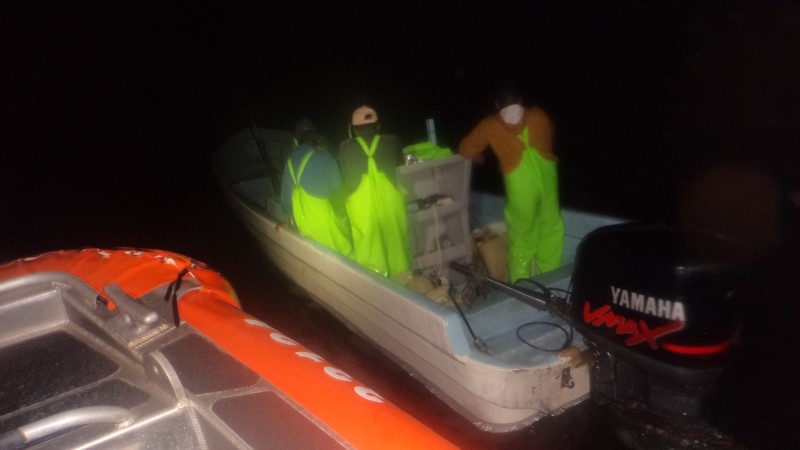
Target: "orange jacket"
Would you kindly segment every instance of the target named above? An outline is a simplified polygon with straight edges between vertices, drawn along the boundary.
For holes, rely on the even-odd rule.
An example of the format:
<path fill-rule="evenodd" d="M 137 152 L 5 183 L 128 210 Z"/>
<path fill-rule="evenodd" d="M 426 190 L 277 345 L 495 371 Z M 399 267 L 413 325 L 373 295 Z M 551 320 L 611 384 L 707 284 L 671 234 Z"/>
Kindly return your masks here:
<path fill-rule="evenodd" d="M 461 142 L 459 148 L 459 153 L 466 158 L 476 158 L 490 145 L 496 155 L 503 174 L 507 174 L 513 171 L 521 161 L 522 154 L 525 148 L 518 136 L 527 125 L 529 136 L 529 145 L 534 148 L 546 159 L 556 161 L 552 148 L 553 124 L 549 117 L 542 109 L 534 107 L 526 110 L 520 123 L 515 125 L 508 125 L 497 115 L 490 116 L 482 120 Z"/>

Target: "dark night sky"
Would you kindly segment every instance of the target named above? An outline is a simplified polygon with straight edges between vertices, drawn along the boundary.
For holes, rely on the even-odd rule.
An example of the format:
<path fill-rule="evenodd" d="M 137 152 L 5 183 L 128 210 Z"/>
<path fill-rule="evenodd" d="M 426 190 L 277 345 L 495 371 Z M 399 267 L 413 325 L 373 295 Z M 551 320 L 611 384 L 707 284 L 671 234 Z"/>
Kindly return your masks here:
<path fill-rule="evenodd" d="M 513 77 L 552 115 L 556 126 L 562 204 L 644 220 L 671 220 L 682 205 L 697 221 L 781 250 L 756 269 L 758 301 L 749 312 L 752 322 L 749 358 L 759 363 L 741 372 L 756 405 L 766 398 L 774 407 L 731 419 L 731 429 L 744 423 L 758 439 L 778 428 L 789 437 L 796 432 L 797 402 L 787 395 L 785 382 L 799 377 L 784 363 L 792 354 L 778 354 L 762 369 L 761 349 L 795 352 L 797 337 L 792 334 L 798 314 L 800 228 L 800 82 L 800 5 L 793 1 L 598 1 L 554 0 L 517 2 L 328 2 L 323 7 L 307 2 L 219 2 L 218 6 L 199 6 L 205 2 L 137 2 L 103 1 L 65 2 L 11 1 L 0 8 L 0 261 L 61 248 L 89 246 L 133 246 L 174 250 L 214 264 L 235 258 L 225 247 L 235 227 L 211 173 L 211 155 L 214 148 L 253 119 L 261 127 L 289 129 L 301 116 L 310 116 L 333 142 L 345 137 L 350 113 L 363 100 L 377 108 L 385 129 L 410 144 L 425 137 L 425 117 L 435 118 L 441 144 L 454 147 L 480 118 L 491 112 L 490 92 L 498 79 Z M 491 165 L 474 170 L 473 181 L 482 188 L 497 189 L 497 169 Z"/>
<path fill-rule="evenodd" d="M 504 77 L 516 78 L 552 114 L 557 126 L 563 201 L 569 205 L 634 217 L 659 218 L 670 216 L 678 192 L 699 169 L 736 160 L 767 174 L 783 190 L 797 186 L 794 152 L 799 142 L 800 9 L 794 2 L 650 2 L 631 1 L 591 2 L 567 1 L 496 2 L 487 5 L 394 2 L 366 4 L 332 2 L 322 7 L 301 2 L 282 5 L 280 12 L 268 2 L 232 3 L 209 7 L 143 6 L 142 2 L 18 3 L 4 6 L 3 47 L 3 236 L 16 244 L 39 237 L 25 222 L 37 219 L 43 211 L 73 212 L 79 208 L 143 208 L 158 197 L 171 204 L 184 203 L 207 178 L 210 153 L 219 142 L 253 118 L 261 126 L 289 129 L 300 116 L 311 116 L 333 141 L 344 137 L 350 110 L 364 99 L 378 109 L 386 130 L 396 132 L 409 144 L 424 137 L 424 118 L 435 117 L 441 143 L 452 146 L 491 108 L 489 96 L 494 83 Z M 487 166 L 475 174 L 476 183 L 496 184 L 496 172 Z"/>

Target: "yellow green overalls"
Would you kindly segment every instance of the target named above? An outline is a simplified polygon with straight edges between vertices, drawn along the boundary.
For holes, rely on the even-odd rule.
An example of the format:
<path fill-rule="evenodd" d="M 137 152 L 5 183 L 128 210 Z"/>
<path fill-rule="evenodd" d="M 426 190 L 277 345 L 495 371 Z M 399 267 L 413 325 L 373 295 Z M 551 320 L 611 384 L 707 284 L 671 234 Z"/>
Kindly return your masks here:
<path fill-rule="evenodd" d="M 369 148 L 362 137 L 356 138 L 368 158 L 368 170 L 362 177 L 357 189 L 346 199 L 346 208 L 350 221 L 356 262 L 385 276 L 392 276 L 411 269 L 408 227 L 408 219 L 404 193 L 396 188 L 386 175 L 378 170 L 373 157 L 381 136 L 376 134 Z"/>
<path fill-rule="evenodd" d="M 560 267 L 562 258 L 564 235 L 564 226 L 559 207 L 556 162 L 546 159 L 534 148 L 529 145 L 527 126 L 519 136 L 525 146 L 520 164 L 511 173 L 504 175 L 504 182 L 507 195 L 507 200 L 504 212 L 508 228 L 508 271 L 509 281 L 514 282 L 521 278 L 528 278 L 532 275 L 531 268 L 533 262 L 536 275 Z"/>
<path fill-rule="evenodd" d="M 300 181 L 306 166 L 313 154 L 313 149 L 305 155 L 296 174 L 290 157 L 288 164 L 288 168 L 294 182 L 295 187 L 292 193 L 292 207 L 295 223 L 300 233 L 348 257 L 353 258 L 353 248 L 345 221 L 335 213 L 330 200 L 312 196 L 302 188 Z"/>

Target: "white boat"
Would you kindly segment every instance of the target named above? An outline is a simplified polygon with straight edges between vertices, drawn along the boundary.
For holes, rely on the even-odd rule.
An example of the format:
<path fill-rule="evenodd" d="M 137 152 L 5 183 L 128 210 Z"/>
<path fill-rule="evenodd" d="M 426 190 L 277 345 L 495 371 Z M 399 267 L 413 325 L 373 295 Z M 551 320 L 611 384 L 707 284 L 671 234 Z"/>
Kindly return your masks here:
<path fill-rule="evenodd" d="M 254 128 L 237 133 L 220 146 L 214 156 L 215 172 L 232 208 L 280 270 L 357 333 L 365 337 L 415 376 L 449 405 L 481 429 L 500 433 L 520 429 L 547 415 L 556 414 L 589 397 L 589 353 L 582 340 L 563 319 L 544 308 L 533 307 L 495 289 L 469 307 L 431 299 L 403 285 L 379 275 L 301 235 L 289 227 L 276 226 L 285 218 L 270 179 L 271 153 L 292 137 L 290 132 Z M 448 269 L 448 262 L 467 264 L 473 260 L 471 230 L 488 226 L 503 228 L 503 198 L 469 191 L 469 162 L 457 155 L 398 168 L 398 176 L 412 199 L 446 198 L 431 208 L 410 213 L 414 264 L 419 269 L 435 267 L 459 291 L 467 284 L 464 275 Z M 552 289 L 568 289 L 576 250 L 583 236 L 596 227 L 621 222 L 616 218 L 563 209 L 566 231 L 563 267 L 532 279 Z"/>

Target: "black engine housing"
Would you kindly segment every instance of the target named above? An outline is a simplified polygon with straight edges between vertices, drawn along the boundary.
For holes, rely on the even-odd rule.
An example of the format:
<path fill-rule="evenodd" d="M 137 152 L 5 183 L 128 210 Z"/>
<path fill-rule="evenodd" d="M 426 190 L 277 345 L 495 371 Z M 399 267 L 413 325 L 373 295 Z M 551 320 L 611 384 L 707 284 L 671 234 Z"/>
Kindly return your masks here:
<path fill-rule="evenodd" d="M 640 402 L 658 414 L 698 415 L 705 394 L 719 376 L 728 361 L 740 327 L 740 309 L 748 274 L 747 253 L 736 242 L 699 230 L 627 223 L 599 228 L 586 236 L 578 249 L 572 281 L 570 315 L 574 325 L 586 339 L 596 356 L 592 374 L 592 392 L 597 400 L 618 403 Z"/>

